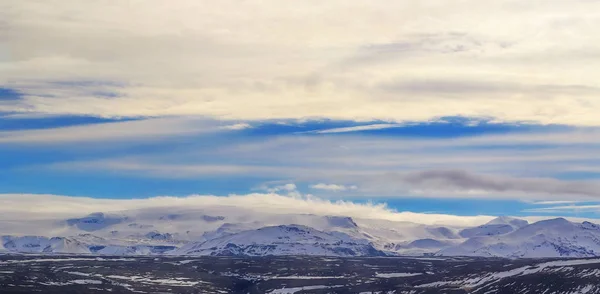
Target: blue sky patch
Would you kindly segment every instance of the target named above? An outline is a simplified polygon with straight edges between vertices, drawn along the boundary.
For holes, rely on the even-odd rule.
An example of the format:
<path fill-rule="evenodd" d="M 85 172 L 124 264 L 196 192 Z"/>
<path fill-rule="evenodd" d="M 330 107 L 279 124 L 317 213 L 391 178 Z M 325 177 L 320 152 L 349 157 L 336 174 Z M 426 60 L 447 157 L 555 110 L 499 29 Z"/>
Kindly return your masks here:
<path fill-rule="evenodd" d="M 79 116 L 49 115 L 21 114 L 16 117 L 11 117 L 11 114 L 7 114 L 9 118 L 3 118 L 0 114 L 0 131 L 22 130 L 41 129 L 47 129 L 83 125 L 104 123 L 135 120 L 135 118 L 121 118 L 117 119 L 113 118 L 105 118 L 89 116 Z"/>
<path fill-rule="evenodd" d="M 6 88 L 0 87 L 0 101 L 11 101 L 20 99 L 22 96 L 22 94 L 16 90 L 10 88 Z"/>

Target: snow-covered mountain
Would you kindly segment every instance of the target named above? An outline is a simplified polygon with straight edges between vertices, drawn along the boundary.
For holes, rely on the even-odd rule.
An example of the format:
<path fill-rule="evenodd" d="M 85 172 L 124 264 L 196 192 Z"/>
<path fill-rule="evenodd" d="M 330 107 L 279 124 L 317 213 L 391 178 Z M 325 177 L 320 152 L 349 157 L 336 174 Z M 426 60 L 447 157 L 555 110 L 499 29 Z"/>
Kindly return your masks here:
<path fill-rule="evenodd" d="M 518 257 L 591 257 L 600 255 L 600 226 L 588 222 L 574 223 L 562 218 L 545 220 L 521 227 L 509 233 L 483 236 L 478 235 L 468 239 L 461 244 L 440 250 L 437 254 L 442 255 L 479 256 Z"/>
<path fill-rule="evenodd" d="M 39 236 L 23 236 L 19 237 L 11 236 L 4 236 L 1 238 L 4 249 L 10 252 L 35 253 L 68 253 L 81 254 L 90 253 L 89 248 L 75 239 L 62 237 L 54 237 L 50 238 Z"/>
<path fill-rule="evenodd" d="M 193 242 L 179 249 L 172 252 L 172 254 L 181 255 L 240 255 L 253 256 L 276 255 L 313 255 L 336 256 L 379 256 L 385 254 L 373 247 L 367 239 L 356 239 L 344 233 L 338 232 L 324 232 L 306 226 L 296 225 L 281 225 L 265 227 L 259 229 L 224 235 L 204 242 Z"/>
<path fill-rule="evenodd" d="M 499 217 L 479 226 L 471 227 L 437 226 L 408 222 L 307 214 L 256 213 L 248 210 L 217 206 L 209 210 L 189 209 L 144 209 L 114 213 L 95 213 L 74 218 L 37 221 L 0 221 L 1 237 L 0 252 L 130 255 L 295 255 L 366 256 L 383 255 L 415 255 L 432 254 L 454 256 L 546 257 L 577 257 L 600 256 L 600 227 L 589 222 L 575 223 L 562 219 L 544 220 L 530 224 L 521 218 Z"/>

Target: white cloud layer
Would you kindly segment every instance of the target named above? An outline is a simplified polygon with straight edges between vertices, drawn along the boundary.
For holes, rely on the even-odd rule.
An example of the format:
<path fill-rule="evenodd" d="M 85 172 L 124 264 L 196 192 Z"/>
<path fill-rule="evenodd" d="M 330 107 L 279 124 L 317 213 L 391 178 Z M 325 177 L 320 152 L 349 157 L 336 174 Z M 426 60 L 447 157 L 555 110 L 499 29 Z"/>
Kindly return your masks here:
<path fill-rule="evenodd" d="M 314 189 L 332 191 L 336 192 L 341 191 L 354 190 L 358 189 L 358 187 L 354 185 L 347 186 L 345 185 L 331 184 L 320 183 L 312 185 L 311 184 L 310 188 Z"/>
<path fill-rule="evenodd" d="M 366 125 L 350 127 L 345 127 L 328 129 L 324 130 L 314 131 L 314 133 L 328 134 L 329 133 L 341 133 L 354 132 L 361 131 L 378 130 L 404 126 L 401 124 L 373 124 L 371 125 Z"/>
<path fill-rule="evenodd" d="M 22 92 L 22 99 L 0 101 L 0 111 L 113 116 L 201 115 L 223 119 L 260 120 L 266 119 L 320 117 L 355 120 L 420 121 L 455 115 L 495 118 L 504 121 L 530 121 L 547 124 L 600 125 L 600 83 L 597 78 L 600 61 L 600 35 L 596 33 L 600 23 L 600 2 L 587 0 L 411 1 L 356 0 L 306 1 L 290 3 L 282 1 L 187 0 L 107 1 L 47 0 L 43 1 L 2 1 L 0 7 L 0 85 Z"/>
<path fill-rule="evenodd" d="M 180 136 L 197 136 L 202 134 L 241 130 L 252 127 L 246 123 L 229 124 L 226 122 L 187 117 L 169 117 L 167 118 L 154 118 L 138 120 L 91 124 L 45 129 L 35 129 L 11 131 L 0 131 L 0 144 L 5 143 L 32 144 L 67 144 L 75 142 L 136 141 L 164 139 L 165 137 Z"/>
<path fill-rule="evenodd" d="M 117 212 L 129 210 L 160 208 L 213 209 L 217 211 L 242 209 L 259 213 L 276 214 L 305 214 L 346 216 L 370 219 L 380 219 L 396 221 L 408 221 L 416 223 L 453 225 L 460 226 L 478 225 L 491 220 L 493 216 L 460 216 L 440 214 L 427 214 L 408 212 L 398 212 L 388 208 L 383 204 L 360 204 L 349 201 L 331 201 L 309 196 L 285 196 L 272 193 L 266 194 L 255 193 L 246 195 L 214 196 L 210 195 L 193 195 L 185 197 L 171 197 L 167 196 L 142 199 L 98 199 L 94 198 L 33 194 L 0 194 L 0 220 L 29 220 L 49 218 L 82 216 L 89 213 L 98 212 Z"/>

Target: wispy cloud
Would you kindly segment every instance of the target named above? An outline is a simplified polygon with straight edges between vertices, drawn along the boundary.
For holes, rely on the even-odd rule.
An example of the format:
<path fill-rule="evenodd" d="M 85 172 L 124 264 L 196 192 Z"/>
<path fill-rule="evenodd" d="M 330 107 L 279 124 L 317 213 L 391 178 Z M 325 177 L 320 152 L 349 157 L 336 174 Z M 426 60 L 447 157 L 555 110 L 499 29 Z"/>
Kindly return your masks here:
<path fill-rule="evenodd" d="M 317 184 L 311 185 L 310 188 L 320 190 L 334 191 L 335 192 L 351 190 L 357 190 L 358 188 L 357 186 L 353 185 L 348 186 L 344 185 L 332 184 L 319 183 Z"/>
<path fill-rule="evenodd" d="M 315 131 L 311 131 L 311 133 L 318 133 L 322 134 L 335 133 L 340 133 L 353 132 L 366 131 L 386 129 L 391 128 L 400 127 L 405 126 L 402 124 L 374 124 L 370 125 L 365 125 L 350 127 L 335 128 Z"/>
<path fill-rule="evenodd" d="M 600 205 L 596 204 L 590 204 L 582 205 L 574 204 L 572 205 L 558 206 L 535 208 L 523 210 L 523 212 L 530 213 L 544 213 L 561 214 L 566 213 L 575 214 L 579 213 L 590 212 L 600 213 Z"/>
<path fill-rule="evenodd" d="M 238 124 L 227 125 L 223 127 L 222 128 L 230 130 L 241 130 L 251 128 L 253 127 L 250 124 L 246 123 L 236 123 Z"/>
<path fill-rule="evenodd" d="M 74 142 L 92 142 L 146 140 L 153 140 L 170 136 L 193 135 L 198 135 L 206 133 L 215 133 L 221 131 L 245 129 L 251 127 L 247 124 L 242 123 L 234 124 L 229 124 L 212 120 L 184 117 L 178 117 L 176 118 L 152 118 L 129 121 L 99 123 L 65 127 L 44 129 L 35 129 L 12 131 L 0 131 L 0 144 L 5 143 L 36 144 L 66 144 Z"/>
<path fill-rule="evenodd" d="M 264 190 L 270 193 L 286 193 L 290 194 L 290 193 L 294 194 L 297 193 L 297 188 L 296 184 L 292 183 L 287 183 L 285 184 L 272 186 L 264 185 L 265 186 L 261 188 Z"/>
<path fill-rule="evenodd" d="M 420 187 L 440 192 L 457 190 L 465 192 L 472 191 L 478 191 L 490 193 L 509 193 L 511 192 L 533 194 L 544 194 L 554 197 L 559 197 L 580 196 L 594 198 L 600 198 L 600 182 L 568 181 L 546 178 L 521 178 L 502 176 L 495 176 L 476 174 L 459 170 L 428 170 L 430 171 L 416 172 L 398 178 L 415 187 Z"/>
<path fill-rule="evenodd" d="M 550 205 L 569 204 L 573 204 L 582 202 L 583 201 L 565 200 L 552 200 L 548 201 L 524 201 L 527 203 L 535 205 Z"/>

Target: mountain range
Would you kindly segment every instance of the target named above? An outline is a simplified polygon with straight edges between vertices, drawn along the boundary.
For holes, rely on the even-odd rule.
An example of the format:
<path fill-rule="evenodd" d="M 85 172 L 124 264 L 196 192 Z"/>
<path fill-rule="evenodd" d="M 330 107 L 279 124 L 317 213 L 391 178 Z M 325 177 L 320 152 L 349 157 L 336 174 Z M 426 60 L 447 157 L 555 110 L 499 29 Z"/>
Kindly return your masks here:
<path fill-rule="evenodd" d="M 531 223 L 522 219 L 502 216 L 475 227 L 427 225 L 410 222 L 305 214 L 252 213 L 248 211 L 217 207 L 209 210 L 187 209 L 144 209 L 114 213 L 94 213 L 78 217 L 63 219 L 20 221 L 0 220 L 0 252 L 9 253 L 122 255 L 186 255 L 201 256 L 206 255 L 231 256 L 302 255 L 343 256 L 395 256 L 400 255 L 423 256 L 473 256 L 518 258 L 541 257 L 587 257 L 600 256 L 600 226 L 591 222 L 575 223 L 562 218 L 549 219 Z"/>

